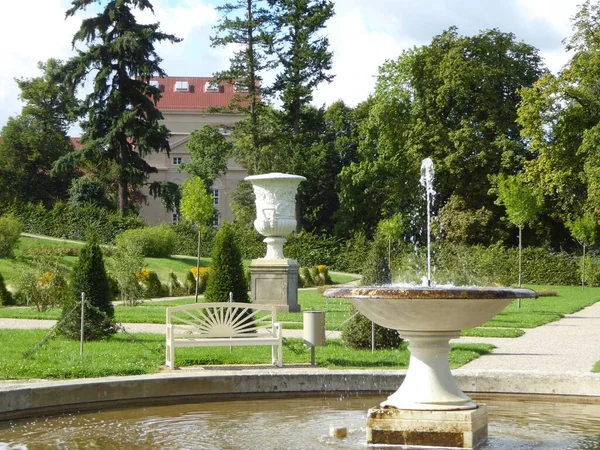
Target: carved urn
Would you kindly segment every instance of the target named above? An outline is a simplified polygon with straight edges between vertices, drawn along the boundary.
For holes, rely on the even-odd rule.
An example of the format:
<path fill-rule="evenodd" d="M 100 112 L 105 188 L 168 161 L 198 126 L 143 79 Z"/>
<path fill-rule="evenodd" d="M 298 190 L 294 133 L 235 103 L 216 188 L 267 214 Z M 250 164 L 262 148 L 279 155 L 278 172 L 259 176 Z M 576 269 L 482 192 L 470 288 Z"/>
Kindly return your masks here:
<path fill-rule="evenodd" d="M 286 241 L 285 236 L 289 235 L 296 228 L 295 207 L 296 203 L 295 198 L 298 185 L 307 178 L 301 176 L 281 173 L 269 173 L 260 175 L 249 176 L 244 179 L 252 183 L 254 192 L 257 217 L 254 223 L 255 229 L 262 235 L 266 237 L 264 241 L 267 245 L 267 251 L 264 259 L 285 259 L 283 255 L 283 245 Z"/>

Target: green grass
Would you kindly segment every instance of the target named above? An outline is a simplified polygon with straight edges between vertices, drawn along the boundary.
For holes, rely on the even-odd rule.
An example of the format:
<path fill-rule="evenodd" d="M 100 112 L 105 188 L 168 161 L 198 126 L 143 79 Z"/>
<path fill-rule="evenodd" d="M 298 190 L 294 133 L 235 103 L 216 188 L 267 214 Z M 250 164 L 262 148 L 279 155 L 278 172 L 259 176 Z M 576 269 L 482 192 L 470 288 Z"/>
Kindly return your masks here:
<path fill-rule="evenodd" d="M 593 373 L 600 373 L 600 361 L 598 361 L 594 366 L 592 370 Z"/>
<path fill-rule="evenodd" d="M 522 336 L 525 333 L 524 330 L 516 328 L 475 328 L 461 331 L 461 336 L 474 337 L 497 338 L 514 338 Z"/>
<path fill-rule="evenodd" d="M 600 288 L 585 288 L 570 286 L 526 286 L 535 290 L 553 290 L 557 292 L 557 296 L 542 297 L 535 299 L 522 299 L 520 309 L 516 300 L 493 319 L 485 324 L 484 327 L 525 328 L 534 328 L 558 320 L 567 314 L 571 314 L 595 303 L 600 299 Z"/>
<path fill-rule="evenodd" d="M 174 272 L 180 281 L 184 282 L 188 272 L 191 268 L 196 267 L 196 258 L 187 256 L 173 256 L 169 258 L 145 258 L 144 261 L 148 269 L 156 272 L 161 282 L 166 283 L 170 272 Z M 211 266 L 211 262 L 209 258 L 200 258 L 200 267 L 207 267 Z"/>
<path fill-rule="evenodd" d="M 137 343 L 128 336 L 119 334 L 106 341 L 84 343 L 84 358 L 79 357 L 79 343 L 59 336 L 50 340 L 29 358 L 22 355 L 33 348 L 47 334 L 46 330 L 0 330 L 0 340 L 6 345 L 0 363 L 0 379 L 46 378 L 60 379 L 142 374 L 158 372 L 164 363 L 164 336 L 156 334 L 136 334 L 134 338 L 144 344 Z M 351 350 L 344 347 L 340 340 L 328 340 L 325 346 L 316 348 L 316 362 L 320 367 L 346 368 L 407 369 L 409 357 L 406 343 L 393 350 L 379 350 L 373 353 L 369 350 Z M 178 366 L 203 365 L 240 365 L 271 364 L 270 347 L 249 347 L 217 348 L 182 348 L 176 350 L 176 362 Z M 489 345 L 453 345 L 450 354 L 450 364 L 452 368 L 459 367 L 480 356 L 489 353 L 493 347 Z M 302 339 L 284 339 L 284 364 L 310 364 L 310 349 L 302 344 Z"/>

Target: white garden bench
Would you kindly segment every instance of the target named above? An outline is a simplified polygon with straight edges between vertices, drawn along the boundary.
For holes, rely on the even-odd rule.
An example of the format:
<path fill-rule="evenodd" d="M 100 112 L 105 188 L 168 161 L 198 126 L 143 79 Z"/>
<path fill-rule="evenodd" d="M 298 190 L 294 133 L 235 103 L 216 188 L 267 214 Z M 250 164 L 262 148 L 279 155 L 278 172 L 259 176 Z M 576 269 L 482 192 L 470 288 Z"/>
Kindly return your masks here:
<path fill-rule="evenodd" d="M 170 307 L 166 308 L 166 365 L 171 368 L 175 368 L 175 348 L 180 347 L 244 346 L 267 345 L 272 346 L 272 364 L 282 367 L 282 328 L 280 323 L 276 322 L 276 311 L 274 306 L 243 303 L 224 303 L 196 303 L 182 306 Z"/>

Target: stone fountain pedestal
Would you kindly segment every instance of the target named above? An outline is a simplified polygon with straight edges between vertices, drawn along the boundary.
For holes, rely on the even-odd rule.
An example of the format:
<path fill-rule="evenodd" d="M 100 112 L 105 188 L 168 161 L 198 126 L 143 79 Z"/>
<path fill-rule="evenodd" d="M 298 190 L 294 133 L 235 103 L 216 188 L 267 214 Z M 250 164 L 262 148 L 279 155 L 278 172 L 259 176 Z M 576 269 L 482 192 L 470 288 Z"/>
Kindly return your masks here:
<path fill-rule="evenodd" d="M 398 389 L 377 407 L 370 409 L 367 416 L 367 444 L 372 445 L 389 445 L 467 448 L 476 448 L 487 440 L 488 430 L 487 408 L 483 405 L 478 406 L 460 389 L 450 370 L 448 357 L 450 349 L 449 340 L 460 336 L 461 330 L 477 327 L 491 319 L 516 298 L 536 298 L 535 292 L 525 289 L 437 287 L 408 287 L 375 286 L 367 287 L 330 289 L 324 293 L 325 297 L 347 298 L 362 314 L 382 326 L 398 330 L 401 336 L 409 341 L 410 360 L 408 370 L 404 380 Z"/>
<path fill-rule="evenodd" d="M 487 409 L 486 405 L 480 405 L 476 409 L 447 411 L 423 410 L 408 410 L 391 407 L 377 407 L 369 409 L 367 415 L 367 442 L 372 445 L 435 446 L 436 447 L 475 448 L 486 442 L 488 435 L 488 424 Z"/>
<path fill-rule="evenodd" d="M 256 303 L 275 305 L 278 312 L 300 312 L 298 301 L 298 276 L 299 266 L 296 260 L 284 258 L 283 246 L 286 241 L 285 236 L 289 235 L 296 228 L 295 207 L 295 200 L 298 184 L 306 178 L 297 175 L 278 173 L 270 173 L 246 177 L 245 180 L 251 182 L 253 186 L 257 216 L 254 222 L 255 229 L 265 237 L 264 241 L 267 245 L 266 257 L 253 260 L 250 265 L 251 283 L 251 302 Z"/>

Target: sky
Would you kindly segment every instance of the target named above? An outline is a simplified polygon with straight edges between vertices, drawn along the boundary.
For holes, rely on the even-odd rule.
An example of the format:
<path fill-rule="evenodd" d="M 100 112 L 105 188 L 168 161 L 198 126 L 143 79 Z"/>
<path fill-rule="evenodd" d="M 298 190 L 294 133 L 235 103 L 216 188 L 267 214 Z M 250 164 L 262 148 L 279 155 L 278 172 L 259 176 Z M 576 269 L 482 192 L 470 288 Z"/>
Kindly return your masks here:
<path fill-rule="evenodd" d="M 335 0 L 335 16 L 330 19 L 324 32 L 328 36 L 333 54 L 333 83 L 319 86 L 314 96 L 315 105 L 328 105 L 340 99 L 352 106 L 366 99 L 373 92 L 379 66 L 387 60 L 398 58 L 404 50 L 429 43 L 432 38 L 451 26 L 457 26 L 461 35 L 473 35 L 484 29 L 497 28 L 504 32 L 513 32 L 518 39 L 538 48 L 548 68 L 555 73 L 569 60 L 562 41 L 572 34 L 571 20 L 582 0 Z M 41 75 L 36 63 L 52 57 L 65 60 L 73 55 L 71 41 L 81 22 L 82 14 L 65 20 L 65 14 L 72 0 L 20 0 L 2 2 L 3 25 L 0 29 L 0 114 L 0 129 L 5 125 L 8 117 L 18 115 L 22 107 L 15 78 L 28 78 Z M 160 22 L 162 31 L 174 34 L 183 39 L 181 43 L 157 45 L 157 50 L 163 61 L 161 66 L 169 76 L 208 76 L 227 67 L 230 53 L 227 49 L 210 47 L 210 36 L 214 34 L 213 28 L 219 17 L 213 6 L 226 2 L 223 0 L 153 0 L 154 17 L 146 13 L 140 16 L 140 22 Z"/>

